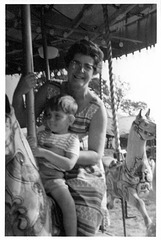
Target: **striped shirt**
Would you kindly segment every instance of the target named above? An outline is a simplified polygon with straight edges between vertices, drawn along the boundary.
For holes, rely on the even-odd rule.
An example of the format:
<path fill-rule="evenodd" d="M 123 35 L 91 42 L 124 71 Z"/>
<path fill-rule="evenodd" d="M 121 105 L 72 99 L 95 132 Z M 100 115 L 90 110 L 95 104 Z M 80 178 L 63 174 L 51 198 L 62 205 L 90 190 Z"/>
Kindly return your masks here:
<path fill-rule="evenodd" d="M 51 132 L 43 130 L 43 131 L 38 132 L 37 136 L 38 142 L 38 143 L 41 147 L 50 148 L 47 150 L 50 150 L 62 156 L 66 156 L 66 153 L 69 152 L 77 156 L 79 156 L 79 147 L 80 149 L 79 139 L 77 135 L 72 133 L 60 134 L 55 134 Z M 62 169 L 60 169 L 53 164 L 48 161 L 44 159 L 44 161 L 41 161 L 41 165 L 44 165 L 49 168 L 55 168 L 61 171 L 65 171 Z M 40 167 L 40 164 L 39 165 Z"/>

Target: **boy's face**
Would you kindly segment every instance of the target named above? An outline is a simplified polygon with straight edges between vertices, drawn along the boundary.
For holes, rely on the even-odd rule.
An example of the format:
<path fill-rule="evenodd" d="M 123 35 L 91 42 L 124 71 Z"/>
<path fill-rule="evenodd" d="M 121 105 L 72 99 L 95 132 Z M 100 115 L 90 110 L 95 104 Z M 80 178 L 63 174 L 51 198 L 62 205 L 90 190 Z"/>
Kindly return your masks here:
<path fill-rule="evenodd" d="M 49 128 L 51 131 L 59 134 L 63 134 L 68 132 L 68 129 L 70 125 L 70 120 L 69 115 L 60 110 L 56 111 L 52 111 L 49 109 L 46 113 L 45 122 L 45 126 Z"/>

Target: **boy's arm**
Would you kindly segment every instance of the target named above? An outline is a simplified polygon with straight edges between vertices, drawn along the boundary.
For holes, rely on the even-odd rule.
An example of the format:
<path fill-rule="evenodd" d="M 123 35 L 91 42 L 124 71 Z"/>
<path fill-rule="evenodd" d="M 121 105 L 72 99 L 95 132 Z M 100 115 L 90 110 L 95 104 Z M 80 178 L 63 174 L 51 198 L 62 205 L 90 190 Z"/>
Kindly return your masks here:
<path fill-rule="evenodd" d="M 67 151 L 66 156 L 62 156 L 55 153 L 47 149 L 41 148 L 39 147 L 34 150 L 34 156 L 37 157 L 42 157 L 48 160 L 50 163 L 63 170 L 68 171 L 72 169 L 76 163 L 79 156 L 75 154 L 68 152 Z"/>

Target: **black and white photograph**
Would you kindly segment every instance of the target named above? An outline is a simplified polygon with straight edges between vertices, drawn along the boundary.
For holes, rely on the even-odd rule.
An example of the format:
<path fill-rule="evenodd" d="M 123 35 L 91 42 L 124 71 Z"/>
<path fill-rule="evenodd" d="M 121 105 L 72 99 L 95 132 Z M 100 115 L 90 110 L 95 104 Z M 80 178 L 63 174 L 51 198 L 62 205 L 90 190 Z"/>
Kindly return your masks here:
<path fill-rule="evenodd" d="M 77 1 L 45 1 L 39 2 L 7 1 L 2 4 L 4 13 L 2 17 L 3 25 L 2 53 L 3 57 L 1 61 L 3 70 L 1 82 L 3 82 L 2 104 L 5 108 L 5 133 L 5 158 L 2 162 L 4 168 L 2 176 L 2 216 L 1 237 L 88 237 L 159 237 L 159 174 L 159 137 L 160 93 L 159 89 L 160 73 L 160 30 L 161 14 L 160 1 L 106 1 L 85 2 Z"/>

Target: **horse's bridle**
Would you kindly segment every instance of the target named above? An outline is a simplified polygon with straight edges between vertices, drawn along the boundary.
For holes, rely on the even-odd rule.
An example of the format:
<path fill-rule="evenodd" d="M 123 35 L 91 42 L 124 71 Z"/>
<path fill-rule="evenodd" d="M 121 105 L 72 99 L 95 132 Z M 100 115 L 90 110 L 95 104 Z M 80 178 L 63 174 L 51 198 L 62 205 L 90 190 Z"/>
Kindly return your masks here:
<path fill-rule="evenodd" d="M 137 133 L 140 139 L 143 140 L 147 140 L 143 138 L 141 134 L 142 133 L 145 135 L 152 135 L 150 132 L 146 131 L 143 130 L 140 126 L 141 121 L 138 121 L 138 124 L 135 120 L 133 123 L 134 127 L 134 129 Z"/>

